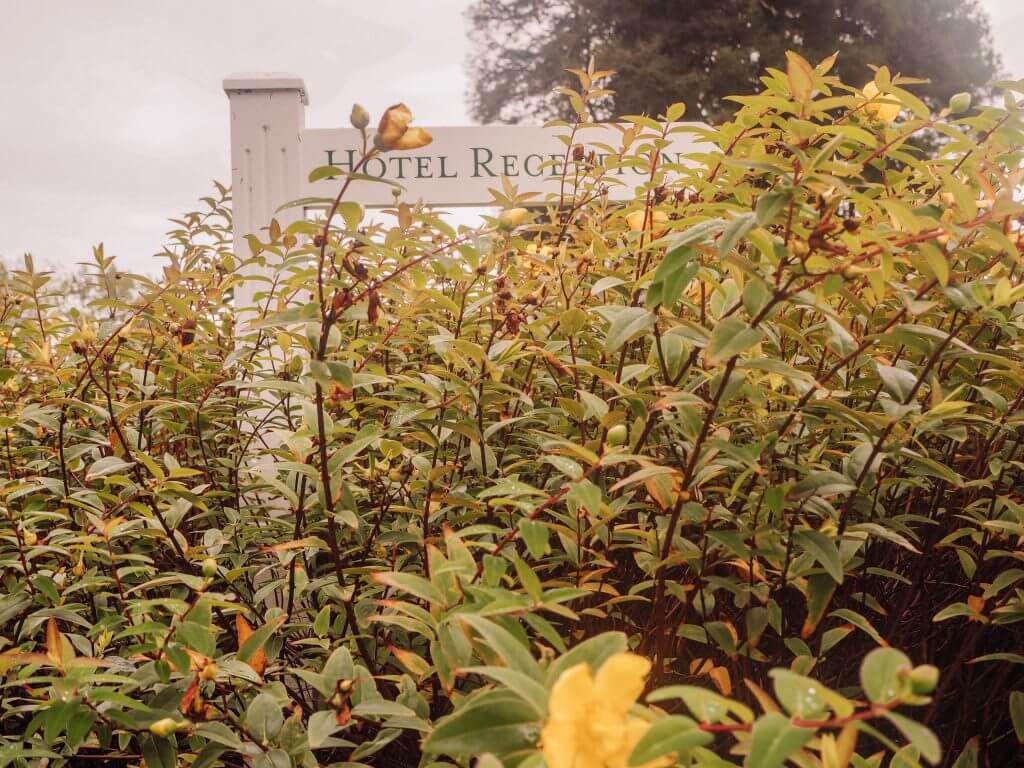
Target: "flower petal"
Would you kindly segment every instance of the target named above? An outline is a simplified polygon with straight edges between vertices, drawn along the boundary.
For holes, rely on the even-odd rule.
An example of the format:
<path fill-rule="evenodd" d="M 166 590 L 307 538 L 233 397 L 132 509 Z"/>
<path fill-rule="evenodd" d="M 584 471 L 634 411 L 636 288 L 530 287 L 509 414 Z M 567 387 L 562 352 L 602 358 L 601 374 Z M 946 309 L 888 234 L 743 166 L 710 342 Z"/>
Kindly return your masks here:
<path fill-rule="evenodd" d="M 417 149 L 432 143 L 432 137 L 426 129 L 419 127 L 412 127 L 407 129 L 394 145 L 394 149 L 402 150 Z"/>
<path fill-rule="evenodd" d="M 577 730 L 574 722 L 567 720 L 551 720 L 543 727 L 541 735 L 541 749 L 548 768 L 574 768 L 578 742 Z"/>
<path fill-rule="evenodd" d="M 589 714 L 594 698 L 594 681 L 588 664 L 583 663 L 571 667 L 561 674 L 552 688 L 549 701 L 549 712 L 552 720 L 585 721 Z"/>
<path fill-rule="evenodd" d="M 637 700 L 643 691 L 647 675 L 651 667 L 651 661 L 641 656 L 629 652 L 612 655 L 600 668 L 596 676 L 594 686 L 599 705 L 620 712 L 626 712 Z"/>
<path fill-rule="evenodd" d="M 378 126 L 378 133 L 381 143 L 388 148 L 394 148 L 404 135 L 413 118 L 410 110 L 403 102 L 389 107 L 382 116 Z"/>

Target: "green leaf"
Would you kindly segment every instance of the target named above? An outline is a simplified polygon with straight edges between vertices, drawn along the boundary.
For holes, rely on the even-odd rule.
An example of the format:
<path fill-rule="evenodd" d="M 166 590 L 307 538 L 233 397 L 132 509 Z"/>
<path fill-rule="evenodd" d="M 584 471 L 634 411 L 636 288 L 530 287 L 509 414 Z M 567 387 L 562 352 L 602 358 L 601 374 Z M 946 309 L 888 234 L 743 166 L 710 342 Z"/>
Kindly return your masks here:
<path fill-rule="evenodd" d="M 200 736 L 210 741 L 224 746 L 236 751 L 242 751 L 243 744 L 239 736 L 224 723 L 215 721 L 199 723 L 195 729 L 196 735 Z"/>
<path fill-rule="evenodd" d="M 334 473 L 354 458 L 368 446 L 379 438 L 381 434 L 381 428 L 375 424 L 368 424 L 362 428 L 352 441 L 332 454 L 329 463 L 330 473 Z"/>
<path fill-rule="evenodd" d="M 250 703 L 246 710 L 245 719 L 246 726 L 255 738 L 261 741 L 272 739 L 280 730 L 284 722 L 282 711 L 280 706 L 274 697 L 266 693 L 259 693 Z"/>
<path fill-rule="evenodd" d="M 629 757 L 628 766 L 640 766 L 663 756 L 675 753 L 684 756 L 692 748 L 710 743 L 714 738 L 712 734 L 700 730 L 692 719 L 684 716 L 668 716 L 654 722 L 635 746 Z"/>
<path fill-rule="evenodd" d="M 323 668 L 324 696 L 333 696 L 338 680 L 352 680 L 355 676 L 355 669 L 351 653 L 347 647 L 339 646 L 331 654 Z"/>
<path fill-rule="evenodd" d="M 276 748 L 257 754 L 253 762 L 253 768 L 292 768 L 291 760 L 288 755 L 284 750 Z"/>
<path fill-rule="evenodd" d="M 932 731 L 913 720 L 897 713 L 889 711 L 883 715 L 894 724 L 920 753 L 923 758 L 930 763 L 937 764 L 941 758 L 941 745 Z"/>
<path fill-rule="evenodd" d="M 208 657 L 216 656 L 216 642 L 212 633 L 208 628 L 191 621 L 185 621 L 178 625 L 175 636 L 186 646 Z"/>
<path fill-rule="evenodd" d="M 605 632 L 583 641 L 555 660 L 548 669 L 546 677 L 547 685 L 552 685 L 565 670 L 582 663 L 588 664 L 592 670 L 597 670 L 607 659 L 616 654 L 626 651 L 628 647 L 626 635 L 620 632 Z"/>
<path fill-rule="evenodd" d="M 458 618 L 472 627 L 483 639 L 490 648 L 501 657 L 510 668 L 538 681 L 543 678 L 542 670 L 526 646 L 507 630 L 495 622 L 483 617 L 470 614 L 461 614 Z"/>
<path fill-rule="evenodd" d="M 876 364 L 879 375 L 886 390 L 900 403 L 906 402 L 917 381 L 917 377 L 909 371 L 893 366 Z"/>
<path fill-rule="evenodd" d="M 424 741 L 424 750 L 430 753 L 469 757 L 485 752 L 500 754 L 533 747 L 539 736 L 540 726 L 535 709 L 529 705 L 519 696 L 511 691 L 500 689 L 493 689 L 472 697 L 451 714 L 441 719 Z"/>
<path fill-rule="evenodd" d="M 978 768 L 978 758 L 979 754 L 978 741 L 978 737 L 972 737 L 967 743 L 953 764 L 951 768 Z"/>
<path fill-rule="evenodd" d="M 788 192 L 766 192 L 759 197 L 756 206 L 756 221 L 758 225 L 765 226 L 772 223 L 776 217 L 784 210 L 792 198 L 792 193 Z"/>
<path fill-rule="evenodd" d="M 722 219 L 711 219 L 699 223 L 676 236 L 671 240 L 667 249 L 669 256 L 678 249 L 689 245 L 702 244 L 707 242 L 724 229 L 725 223 Z"/>
<path fill-rule="evenodd" d="M 444 605 L 446 601 L 440 591 L 429 581 L 422 577 L 411 573 L 395 572 L 380 572 L 373 574 L 374 582 L 395 588 L 413 595 L 432 605 Z"/>
<path fill-rule="evenodd" d="M 151 737 L 148 733 L 139 737 L 140 750 L 148 768 L 176 768 L 177 762 L 177 751 L 175 743 L 171 739 Z"/>
<path fill-rule="evenodd" d="M 605 351 L 610 353 L 616 351 L 632 338 L 646 332 L 654 325 L 655 317 L 653 313 L 644 307 L 605 307 L 603 314 L 611 320 L 604 346 Z"/>
<path fill-rule="evenodd" d="M 817 732 L 813 729 L 795 727 L 785 715 L 770 712 L 755 721 L 751 736 L 750 751 L 744 764 L 748 768 L 781 768 L 788 759 L 803 747 Z"/>
<path fill-rule="evenodd" d="M 718 322 L 711 334 L 706 352 L 706 357 L 709 363 L 716 364 L 727 360 L 742 353 L 762 340 L 764 336 L 763 331 L 749 327 L 744 321 L 737 317 L 731 316 Z"/>
<path fill-rule="evenodd" d="M 307 731 L 310 748 L 315 749 L 322 745 L 326 740 L 341 728 L 337 723 L 336 711 L 331 710 L 313 713 L 309 718 Z"/>
<path fill-rule="evenodd" d="M 860 678 L 863 691 L 869 700 L 878 704 L 887 704 L 902 697 L 909 689 L 908 675 L 912 669 L 911 661 L 904 653 L 892 648 L 877 648 L 869 652 L 861 664 Z"/>
<path fill-rule="evenodd" d="M 538 718 L 545 718 L 547 714 L 548 692 L 546 688 L 529 675 L 507 667 L 485 666 L 472 666 L 461 668 L 460 672 L 466 674 L 478 674 L 496 681 L 517 694 L 536 711 Z"/>
<path fill-rule="evenodd" d="M 933 618 L 933 622 L 940 622 L 959 617 L 976 617 L 980 615 L 975 609 L 963 602 L 957 602 L 947 606 L 935 614 Z"/>
<path fill-rule="evenodd" d="M 842 584 L 844 576 L 843 566 L 837 546 L 834 539 L 819 531 L 811 529 L 799 529 L 794 532 L 797 541 L 825 570 L 832 579 L 838 584 Z"/>
<path fill-rule="evenodd" d="M 134 462 L 126 461 L 116 456 L 108 456 L 98 460 L 91 465 L 85 476 L 87 482 L 114 474 L 122 473 L 134 466 Z"/>
<path fill-rule="evenodd" d="M 769 674 L 773 681 L 774 691 L 779 702 L 788 713 L 805 720 L 819 719 L 826 711 L 827 707 L 825 700 L 822 696 L 820 683 L 786 669 L 772 669 Z"/>
<path fill-rule="evenodd" d="M 1024 655 L 1008 652 L 996 652 L 977 657 L 968 662 L 970 664 L 986 662 L 1000 661 L 1018 664 L 1024 664 Z"/>
<path fill-rule="evenodd" d="M 536 559 L 541 558 L 549 552 L 549 529 L 543 522 L 530 520 L 523 516 L 517 522 L 517 527 L 530 555 Z"/>
<path fill-rule="evenodd" d="M 1009 697 L 1009 708 L 1011 719 L 1016 736 L 1019 743 L 1024 744 L 1024 692 L 1020 691 L 1012 691 Z"/>
<path fill-rule="evenodd" d="M 739 242 L 757 223 L 757 215 L 753 212 L 747 212 L 736 217 L 727 223 L 719 243 L 719 258 L 726 258 Z"/>
<path fill-rule="evenodd" d="M 861 614 L 849 609 L 836 609 L 828 615 L 845 620 L 867 634 L 879 644 L 883 646 L 887 645 L 885 640 L 870 622 Z"/>
<path fill-rule="evenodd" d="M 699 263 L 694 260 L 696 252 L 688 247 L 682 247 L 670 252 L 662 261 L 656 270 L 646 297 L 646 306 L 651 307 L 662 305 L 670 308 L 674 307 L 683 290 L 699 269 Z"/>
<path fill-rule="evenodd" d="M 698 686 L 680 685 L 671 685 L 653 691 L 646 699 L 651 703 L 677 698 L 682 699 L 691 712 L 701 723 L 716 723 L 722 721 L 730 712 L 745 722 L 751 722 L 754 718 L 753 712 L 745 705 Z"/>

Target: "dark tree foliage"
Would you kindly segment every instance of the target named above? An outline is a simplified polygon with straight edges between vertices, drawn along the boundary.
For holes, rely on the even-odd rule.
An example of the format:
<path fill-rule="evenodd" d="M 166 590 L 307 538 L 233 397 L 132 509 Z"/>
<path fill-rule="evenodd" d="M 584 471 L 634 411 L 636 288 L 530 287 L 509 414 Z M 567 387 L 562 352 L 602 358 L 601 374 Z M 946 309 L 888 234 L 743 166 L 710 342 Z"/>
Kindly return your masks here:
<path fill-rule="evenodd" d="M 988 21 L 977 0 L 722 0 L 712 3 L 683 0 L 478 0 L 467 12 L 475 49 L 469 63 L 472 82 L 469 99 L 473 116 L 484 122 L 511 122 L 564 115 L 565 100 L 550 93 L 555 86 L 572 84 L 562 67 L 595 56 L 599 66 L 617 71 L 609 86 L 615 93 L 599 105 L 597 119 L 626 114 L 660 114 L 669 103 L 686 100 L 690 117 L 718 121 L 731 112 L 724 96 L 756 90 L 764 66 L 785 67 L 785 50 L 798 49 L 813 62 L 841 49 L 836 74 L 847 82 L 860 83 L 871 78 L 869 65 L 887 63 L 892 71 L 931 79 L 918 93 L 935 107 L 955 92 L 968 91 L 979 97 L 1000 68 L 992 46 Z"/>

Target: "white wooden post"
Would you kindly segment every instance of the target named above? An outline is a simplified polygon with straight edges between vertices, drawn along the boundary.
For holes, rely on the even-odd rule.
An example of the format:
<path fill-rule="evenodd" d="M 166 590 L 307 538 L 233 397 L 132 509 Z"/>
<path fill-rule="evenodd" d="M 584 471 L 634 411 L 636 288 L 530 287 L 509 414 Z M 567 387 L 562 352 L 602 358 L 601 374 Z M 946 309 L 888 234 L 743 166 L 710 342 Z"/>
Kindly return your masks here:
<path fill-rule="evenodd" d="M 301 141 L 305 124 L 304 113 L 308 98 L 304 81 L 299 75 L 290 73 L 238 73 L 225 78 L 223 86 L 230 103 L 233 230 L 235 258 L 247 258 L 250 252 L 244 236 L 252 234 L 266 238 L 261 232 L 275 216 L 283 228 L 303 215 L 301 207 L 274 213 L 282 203 L 299 198 L 307 169 L 303 169 Z M 263 288 L 258 282 L 248 282 L 236 292 L 236 308 L 252 307 L 254 294 Z M 243 273 L 247 275 L 265 274 L 269 271 L 250 268 Z"/>

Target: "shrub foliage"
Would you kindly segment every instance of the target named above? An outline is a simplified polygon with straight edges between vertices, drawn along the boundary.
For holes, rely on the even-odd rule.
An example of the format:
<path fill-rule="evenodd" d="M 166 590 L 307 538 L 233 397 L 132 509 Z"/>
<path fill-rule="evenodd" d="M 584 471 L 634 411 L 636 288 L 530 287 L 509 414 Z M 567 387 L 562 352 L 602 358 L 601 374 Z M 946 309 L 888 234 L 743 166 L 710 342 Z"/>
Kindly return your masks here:
<path fill-rule="evenodd" d="M 245 253 L 231 254 L 228 191 L 175 223 L 173 254 L 160 281 L 121 273 L 99 250 L 89 272 L 101 298 L 69 310 L 29 259 L 0 289 L 0 568 L 0 765 L 274 766 L 329 765 L 632 766 L 910 766 L 944 761 L 962 766 L 1008 764 L 1024 734 L 1020 621 L 1024 616 L 1022 461 L 1024 285 L 1021 274 L 1022 83 L 1008 83 L 1003 105 L 931 111 L 912 94 L 913 81 L 878 69 L 866 94 L 793 55 L 722 127 L 681 126 L 682 104 L 659 119 L 624 117 L 622 139 L 598 167 L 586 148 L 586 103 L 602 97 L 598 72 L 579 71 L 578 121 L 557 125 L 567 144 L 561 200 L 528 199 L 507 183 L 494 194 L 506 213 L 479 229 L 456 231 L 427 208 L 403 203 L 373 219 L 342 194 L 325 222 L 272 223 Z M 694 130 L 705 143 L 686 166 L 661 161 L 666 135 Z M 609 202 L 610 185 L 638 184 L 632 203 Z"/>

